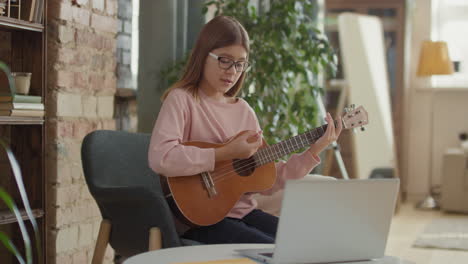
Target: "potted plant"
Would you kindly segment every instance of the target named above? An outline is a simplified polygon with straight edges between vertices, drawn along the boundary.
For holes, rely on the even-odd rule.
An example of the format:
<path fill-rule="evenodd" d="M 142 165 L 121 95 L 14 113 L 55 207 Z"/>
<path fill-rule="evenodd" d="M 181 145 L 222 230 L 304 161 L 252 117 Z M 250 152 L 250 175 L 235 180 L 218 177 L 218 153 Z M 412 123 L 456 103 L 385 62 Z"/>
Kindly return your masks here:
<path fill-rule="evenodd" d="M 207 13 L 208 9 L 214 9 L 214 15 L 226 15 L 236 17 L 246 29 L 251 39 L 249 61 L 252 67 L 247 76 L 241 96 L 253 107 L 258 117 L 265 138 L 269 144 L 275 143 L 317 126 L 317 113 L 316 94 L 322 92 L 317 76 L 324 73 L 331 75 L 336 73 L 337 58 L 325 35 L 316 28 L 315 15 L 318 11 L 317 1 L 305 0 L 269 0 L 269 6 L 265 7 L 260 0 L 260 8 L 251 5 L 249 0 L 218 0 L 204 2 L 203 15 Z M 163 70 L 162 74 L 169 85 L 176 81 L 188 56 L 187 54 L 184 59 Z"/>

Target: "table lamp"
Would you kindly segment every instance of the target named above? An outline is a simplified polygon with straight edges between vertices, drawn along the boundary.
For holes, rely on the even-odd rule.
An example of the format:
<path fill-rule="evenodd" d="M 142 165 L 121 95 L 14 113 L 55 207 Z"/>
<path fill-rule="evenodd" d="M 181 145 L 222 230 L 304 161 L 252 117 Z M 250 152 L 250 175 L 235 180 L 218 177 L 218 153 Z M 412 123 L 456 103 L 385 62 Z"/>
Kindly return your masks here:
<path fill-rule="evenodd" d="M 420 54 L 417 76 L 424 77 L 429 77 L 435 75 L 449 75 L 454 72 L 452 60 L 450 60 L 446 42 L 440 41 L 423 41 L 422 48 Z M 429 183 L 429 189 L 428 196 L 427 196 L 415 206 L 420 209 L 438 209 L 439 207 L 438 203 L 433 197 L 432 187 L 433 173 L 432 169 L 433 159 L 433 138 L 434 96 L 434 89 L 431 89 L 431 106 L 430 110 L 431 114 L 430 123 L 430 161 L 429 163 L 431 167 L 428 179 Z"/>

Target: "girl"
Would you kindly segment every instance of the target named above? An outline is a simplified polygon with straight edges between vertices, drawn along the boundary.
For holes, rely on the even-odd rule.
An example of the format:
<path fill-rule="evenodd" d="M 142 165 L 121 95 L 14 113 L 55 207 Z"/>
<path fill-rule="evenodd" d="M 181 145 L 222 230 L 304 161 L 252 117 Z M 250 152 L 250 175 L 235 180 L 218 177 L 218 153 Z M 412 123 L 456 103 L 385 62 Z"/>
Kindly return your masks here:
<path fill-rule="evenodd" d="M 149 151 L 149 165 L 154 171 L 167 177 L 193 175 L 206 171 L 213 171 L 216 161 L 248 158 L 254 154 L 262 144 L 261 130 L 254 111 L 243 99 L 235 97 L 242 87 L 249 64 L 249 37 L 242 25 L 234 17 L 218 16 L 205 25 L 201 31 L 181 79 L 166 91 L 162 98 L 163 103 L 153 130 Z M 252 192 L 243 195 L 225 219 L 213 225 L 178 231 L 186 238 L 208 244 L 229 243 L 274 243 L 278 221 L 277 217 L 256 209 L 256 202 L 252 197 Z M 271 194 L 283 188 L 286 180 L 302 178 L 320 163 L 319 153 L 328 145 L 337 139 L 342 129 L 340 119 L 336 129 L 329 113 L 326 118 L 328 127 L 324 135 L 301 154 L 295 154 L 286 162 L 276 162 L 277 180 L 273 187 L 261 194 Z M 181 142 L 200 141 L 216 143 L 223 143 L 244 130 L 250 131 L 219 148 L 200 148 L 193 146 L 183 146 Z"/>

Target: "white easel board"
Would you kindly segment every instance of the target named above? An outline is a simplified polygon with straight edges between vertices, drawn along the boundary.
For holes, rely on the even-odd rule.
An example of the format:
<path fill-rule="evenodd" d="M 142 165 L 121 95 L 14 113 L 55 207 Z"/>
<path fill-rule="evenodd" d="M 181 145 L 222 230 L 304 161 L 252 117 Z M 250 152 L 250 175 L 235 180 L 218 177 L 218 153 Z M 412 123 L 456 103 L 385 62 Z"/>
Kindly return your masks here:
<path fill-rule="evenodd" d="M 384 35 L 381 22 L 378 17 L 348 13 L 343 13 L 338 17 L 339 29 L 340 47 L 343 59 L 342 64 L 348 89 L 348 102 L 357 105 L 363 105 L 369 115 L 369 122 L 364 133 L 357 133 L 353 135 L 353 156 L 356 178 L 368 178 L 374 168 L 392 168 L 396 169 L 394 139 L 391 113 L 389 84 L 384 47 Z"/>

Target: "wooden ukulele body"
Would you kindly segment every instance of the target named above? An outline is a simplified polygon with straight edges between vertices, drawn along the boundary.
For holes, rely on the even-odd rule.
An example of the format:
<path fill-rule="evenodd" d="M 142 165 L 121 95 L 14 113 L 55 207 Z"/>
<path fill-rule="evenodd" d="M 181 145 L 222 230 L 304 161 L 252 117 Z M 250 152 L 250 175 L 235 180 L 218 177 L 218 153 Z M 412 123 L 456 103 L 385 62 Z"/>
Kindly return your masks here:
<path fill-rule="evenodd" d="M 239 164 L 236 170 L 235 163 L 231 160 L 216 162 L 214 171 L 204 173 L 192 176 L 160 177 L 164 193 L 168 201 L 176 216 L 184 222 L 192 226 L 206 226 L 215 224 L 225 218 L 243 194 L 250 192 L 260 192 L 271 188 L 274 184 L 276 180 L 276 170 L 274 162 L 270 162 L 259 167 L 252 166 L 256 161 L 247 159 L 237 163 Z M 218 148 L 227 144 L 235 138 L 247 131 L 243 131 L 226 143 L 220 144 L 201 142 L 188 142 L 183 144 L 189 146 L 195 146 L 201 148 Z M 210 193 L 209 187 L 204 180 L 202 174 L 211 178 L 215 194 Z M 267 146 L 264 140 L 264 146 Z"/>

